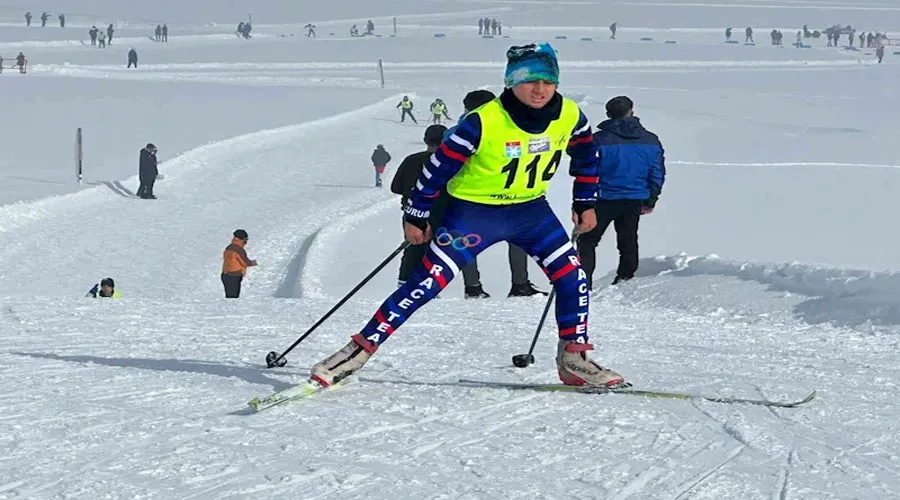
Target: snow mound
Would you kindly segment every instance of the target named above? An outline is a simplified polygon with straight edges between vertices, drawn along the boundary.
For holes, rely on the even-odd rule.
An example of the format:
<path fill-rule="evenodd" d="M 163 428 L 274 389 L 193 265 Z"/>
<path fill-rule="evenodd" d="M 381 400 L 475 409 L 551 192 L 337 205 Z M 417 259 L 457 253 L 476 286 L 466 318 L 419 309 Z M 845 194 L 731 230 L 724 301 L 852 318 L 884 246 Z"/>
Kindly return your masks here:
<path fill-rule="evenodd" d="M 854 328 L 869 332 L 900 331 L 900 273 L 894 272 L 830 268 L 798 263 L 757 263 L 729 261 L 715 255 L 695 256 L 679 255 L 642 259 L 636 280 L 617 287 L 604 288 L 599 295 L 640 302 L 656 303 L 662 306 L 745 319 L 772 318 L 787 314 L 811 325 L 827 324 Z"/>

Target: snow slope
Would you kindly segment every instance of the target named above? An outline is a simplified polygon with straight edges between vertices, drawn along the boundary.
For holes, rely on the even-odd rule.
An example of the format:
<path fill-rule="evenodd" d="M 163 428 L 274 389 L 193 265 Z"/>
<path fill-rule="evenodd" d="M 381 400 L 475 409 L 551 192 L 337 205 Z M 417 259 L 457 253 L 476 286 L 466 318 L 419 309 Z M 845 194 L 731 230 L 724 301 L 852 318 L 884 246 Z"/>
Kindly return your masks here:
<path fill-rule="evenodd" d="M 894 145 L 897 96 L 888 83 L 898 76 L 894 59 L 876 66 L 866 54 L 827 48 L 819 39 L 810 50 L 765 46 L 768 29 L 850 23 L 863 30 L 900 27 L 897 6 L 879 1 L 623 2 L 485 0 L 289 3 L 157 2 L 151 5 L 93 0 L 76 5 L 50 0 L 41 9 L 71 9 L 68 28 L 24 28 L 20 16 L 34 5 L 11 0 L 0 9 L 0 50 L 5 57 L 24 49 L 31 63 L 28 76 L 4 71 L 0 80 L 9 96 L 0 126 L 7 146 L 0 168 L 0 499 L 229 499 L 267 497 L 373 499 L 872 499 L 899 498 L 897 402 L 900 270 L 893 198 L 900 180 Z M 620 287 L 606 287 L 617 256 L 609 237 L 601 243 L 591 322 L 596 357 L 641 387 L 758 398 L 796 399 L 816 388 L 820 398 L 803 408 L 780 409 L 616 396 L 549 394 L 460 387 L 457 379 L 555 382 L 553 327 L 546 325 L 529 369 L 512 368 L 509 356 L 526 351 L 545 299 L 505 299 L 509 277 L 503 244 L 479 258 L 488 301 L 465 301 L 458 281 L 408 322 L 369 363 L 360 380 L 311 400 L 249 416 L 245 401 L 305 379 L 309 366 L 344 344 L 395 286 L 396 260 L 290 355 L 286 368 L 263 369 L 265 352 L 285 349 L 400 243 L 398 198 L 372 187 L 371 149 L 380 142 L 393 154 L 388 180 L 404 155 L 420 150 L 423 125 L 397 124 L 394 106 L 401 95 L 412 95 L 420 110 L 439 95 L 458 113 L 462 95 L 474 88 L 499 89 L 506 45 L 550 38 L 561 53 L 562 92 L 578 101 L 595 124 L 608 97 L 626 93 L 636 100 L 640 118 L 666 145 L 669 177 L 657 210 L 642 220 L 640 277 Z M 238 226 L 250 232 L 249 255 L 261 263 L 249 273 L 241 300 L 223 300 L 218 276 L 222 250 Z M 137 151 L 149 140 L 161 147 L 156 201 L 133 200 Z M 88 25 L 119 25 L 122 43 L 102 52 L 80 44 Z M 74 183 L 71 155 L 74 129 L 85 128 L 86 185 Z M 477 16 L 501 17 L 510 39 L 481 39 L 471 31 Z M 757 30 L 756 47 L 724 45 L 720 30 L 749 24 Z M 567 217 L 570 183 L 563 168 L 548 196 L 559 217 Z M 112 301 L 83 299 L 88 287 L 112 275 L 124 297 Z M 382 38 L 347 39 L 348 26 L 374 19 Z M 251 11 L 255 39 L 239 41 L 229 33 Z M 170 44 L 146 40 L 146 29 L 169 20 Z M 124 69 L 126 44 L 142 54 L 139 70 Z M 380 89 L 374 69 L 377 59 L 385 60 L 386 86 Z M 319 40 L 301 37 L 303 23 L 319 24 Z M 619 41 L 606 40 L 606 25 L 620 21 Z M 531 279 L 546 290 L 547 278 L 533 265 Z M 398 16 L 398 37 L 387 37 L 392 16 Z"/>

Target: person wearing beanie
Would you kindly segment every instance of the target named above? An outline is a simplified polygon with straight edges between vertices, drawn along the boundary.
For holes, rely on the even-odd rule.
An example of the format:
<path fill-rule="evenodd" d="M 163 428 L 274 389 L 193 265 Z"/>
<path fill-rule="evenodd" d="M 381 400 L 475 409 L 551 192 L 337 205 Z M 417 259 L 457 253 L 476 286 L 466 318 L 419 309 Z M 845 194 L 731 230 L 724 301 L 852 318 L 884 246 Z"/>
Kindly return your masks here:
<path fill-rule="evenodd" d="M 99 284 L 95 284 L 88 293 L 88 295 L 94 298 L 116 298 L 120 297 L 120 293 L 115 290 L 115 281 L 111 278 L 103 278 Z"/>
<path fill-rule="evenodd" d="M 242 281 L 247 272 L 247 267 L 252 267 L 257 265 L 256 260 L 251 260 L 247 255 L 245 248 L 249 238 L 248 233 L 242 229 L 234 230 L 232 242 L 225 249 L 223 253 L 223 263 L 221 275 L 221 280 L 223 284 L 226 298 L 239 298 L 241 290 Z"/>
<path fill-rule="evenodd" d="M 639 264 L 638 243 L 638 229 L 640 217 L 652 212 L 661 193 L 665 179 L 664 149 L 658 137 L 644 128 L 638 117 L 634 116 L 634 103 L 628 96 L 617 96 L 605 103 L 608 120 L 601 122 L 593 138 L 600 158 L 599 197 L 596 207 L 597 225 L 594 229 L 578 236 L 578 249 L 589 287 L 592 288 L 592 275 L 596 265 L 596 247 L 611 222 L 615 225 L 619 255 L 619 263 L 612 286 L 633 278 Z"/>
<path fill-rule="evenodd" d="M 360 331 L 344 347 L 311 367 L 310 380 L 326 387 L 357 372 L 398 328 L 436 295 L 483 250 L 503 240 L 521 247 L 540 264 L 554 285 L 559 340 L 556 359 L 559 378 L 564 384 L 618 387 L 625 383 L 623 376 L 590 360 L 587 352 L 593 349 L 588 337 L 589 290 L 568 231 L 553 212 L 545 195 L 565 152 L 570 158 L 569 174 L 575 177 L 573 188 L 572 219 L 575 234 L 587 232 L 597 224 L 594 210 L 597 194 L 599 160 L 592 139 L 590 122 L 575 102 L 558 94 L 559 68 L 555 50 L 547 43 L 509 47 L 502 95 L 468 114 L 450 137 L 439 146 L 425 164 L 413 190 L 409 193 L 404 218 L 405 240 L 411 244 L 428 244 L 428 250 L 407 281 L 390 295 Z M 451 198 L 439 227 L 432 226 L 430 219 L 433 204 L 445 190 Z M 485 325 L 483 335 L 496 335 L 496 329 Z M 455 328 L 477 328 L 461 321 Z M 496 338 L 498 344 L 510 339 Z"/>

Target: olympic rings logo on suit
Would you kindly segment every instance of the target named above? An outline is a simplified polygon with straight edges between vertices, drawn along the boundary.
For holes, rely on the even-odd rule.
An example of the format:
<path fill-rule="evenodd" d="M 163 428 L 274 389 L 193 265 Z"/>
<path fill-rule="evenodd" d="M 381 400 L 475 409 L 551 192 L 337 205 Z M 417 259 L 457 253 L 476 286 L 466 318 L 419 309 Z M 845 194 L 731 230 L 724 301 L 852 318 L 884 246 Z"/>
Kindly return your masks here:
<path fill-rule="evenodd" d="M 462 250 L 474 247 L 478 245 L 482 242 L 482 237 L 475 233 L 463 234 L 461 231 L 453 230 L 448 231 L 445 227 L 440 227 L 435 236 L 435 240 L 438 245 L 443 247 L 450 246 L 456 250 Z"/>

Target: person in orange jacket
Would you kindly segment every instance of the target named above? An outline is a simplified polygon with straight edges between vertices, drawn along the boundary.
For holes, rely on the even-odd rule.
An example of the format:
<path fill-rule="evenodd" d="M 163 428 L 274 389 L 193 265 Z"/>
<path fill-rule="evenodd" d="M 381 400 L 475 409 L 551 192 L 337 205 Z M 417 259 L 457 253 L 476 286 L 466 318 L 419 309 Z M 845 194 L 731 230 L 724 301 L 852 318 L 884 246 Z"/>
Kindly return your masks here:
<path fill-rule="evenodd" d="M 252 267 L 257 265 L 257 261 L 249 259 L 245 249 L 248 239 L 248 234 L 244 229 L 239 229 L 233 232 L 232 242 L 226 248 L 223 253 L 223 264 L 221 278 L 224 288 L 226 298 L 239 298 L 243 278 L 246 274 L 248 267 Z"/>

